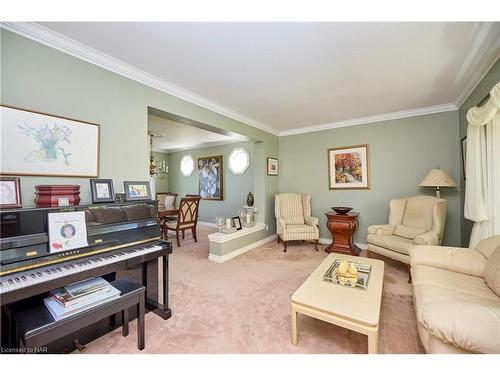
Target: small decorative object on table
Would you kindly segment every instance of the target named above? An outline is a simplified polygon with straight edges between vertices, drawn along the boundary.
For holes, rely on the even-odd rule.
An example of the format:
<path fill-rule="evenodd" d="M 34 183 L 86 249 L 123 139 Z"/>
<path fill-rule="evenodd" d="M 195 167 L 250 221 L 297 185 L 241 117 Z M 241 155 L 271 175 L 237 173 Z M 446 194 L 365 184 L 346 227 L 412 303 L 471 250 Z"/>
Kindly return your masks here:
<path fill-rule="evenodd" d="M 255 215 L 254 207 L 248 206 L 243 206 L 245 215 L 243 222 L 242 220 L 242 225 L 245 227 L 253 227 L 255 224 Z"/>
<path fill-rule="evenodd" d="M 219 232 L 222 232 L 223 227 L 224 229 L 225 222 L 225 218 L 221 216 L 217 216 L 215 221 L 218 228 Z"/>
<path fill-rule="evenodd" d="M 352 207 L 331 207 L 331 209 L 335 211 L 337 214 L 341 215 L 345 215 L 353 209 Z"/>
<path fill-rule="evenodd" d="M 80 185 L 35 185 L 35 203 L 37 207 L 58 207 L 60 202 L 59 198 L 67 198 L 70 206 L 77 205 L 80 203 Z"/>
<path fill-rule="evenodd" d="M 247 196 L 247 200 L 246 201 L 248 206 L 252 207 L 254 204 L 254 197 L 252 193 L 250 191 Z"/>
<path fill-rule="evenodd" d="M 371 265 L 352 262 L 343 261 L 336 259 L 332 265 L 328 269 L 323 278 L 324 281 L 335 283 L 345 286 L 349 286 L 355 288 L 367 289 L 371 270 Z"/>
<path fill-rule="evenodd" d="M 125 202 L 126 196 L 125 198 L 125 193 L 115 193 L 115 202 L 120 203 L 121 203 Z"/>

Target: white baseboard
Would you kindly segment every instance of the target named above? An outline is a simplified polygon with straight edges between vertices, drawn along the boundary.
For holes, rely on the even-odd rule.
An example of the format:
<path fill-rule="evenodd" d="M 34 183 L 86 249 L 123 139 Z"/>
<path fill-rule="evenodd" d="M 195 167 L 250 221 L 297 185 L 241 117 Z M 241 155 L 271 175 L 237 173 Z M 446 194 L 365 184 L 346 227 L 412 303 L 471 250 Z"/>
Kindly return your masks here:
<path fill-rule="evenodd" d="M 197 225 L 203 226 L 217 228 L 217 225 L 214 223 L 208 222 L 198 221 Z"/>
<path fill-rule="evenodd" d="M 325 238 L 320 238 L 319 241 L 322 244 L 329 244 L 333 241 L 331 239 Z M 364 243 L 356 243 L 354 244 L 360 248 L 360 249 L 365 250 L 368 248 L 368 245 Z"/>
<path fill-rule="evenodd" d="M 229 253 L 221 256 L 212 254 L 209 254 L 208 260 L 214 262 L 218 263 L 222 263 L 227 261 L 246 252 L 255 248 L 263 245 L 276 239 L 277 238 L 276 234 L 265 238 L 236 250 Z"/>

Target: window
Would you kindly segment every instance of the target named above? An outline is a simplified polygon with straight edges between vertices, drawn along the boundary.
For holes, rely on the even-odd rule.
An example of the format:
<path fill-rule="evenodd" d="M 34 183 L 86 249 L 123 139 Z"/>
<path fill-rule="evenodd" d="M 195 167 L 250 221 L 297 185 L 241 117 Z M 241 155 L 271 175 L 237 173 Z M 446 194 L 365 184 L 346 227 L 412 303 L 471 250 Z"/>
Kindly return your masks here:
<path fill-rule="evenodd" d="M 232 150 L 229 156 L 229 168 L 233 174 L 243 174 L 249 166 L 249 154 L 245 149 L 241 148 L 236 148 Z"/>
<path fill-rule="evenodd" d="M 180 162 L 180 169 L 183 176 L 189 176 L 193 173 L 194 167 L 194 160 L 192 156 L 188 154 L 188 155 L 183 156 L 183 157 Z"/>

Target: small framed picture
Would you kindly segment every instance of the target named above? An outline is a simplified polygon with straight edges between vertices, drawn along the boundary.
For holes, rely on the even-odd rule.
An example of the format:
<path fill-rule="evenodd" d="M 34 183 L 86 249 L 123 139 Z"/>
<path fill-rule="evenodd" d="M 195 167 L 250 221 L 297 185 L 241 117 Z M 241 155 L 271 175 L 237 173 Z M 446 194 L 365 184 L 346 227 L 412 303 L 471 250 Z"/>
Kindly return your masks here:
<path fill-rule="evenodd" d="M 333 148 L 328 150 L 328 159 L 329 189 L 370 189 L 370 175 L 369 152 L 369 144 L 363 144 L 361 145 Z"/>
<path fill-rule="evenodd" d="M 238 216 L 232 218 L 233 225 L 237 230 L 241 230 L 242 229 L 242 225 L 240 219 L 240 217 Z"/>
<path fill-rule="evenodd" d="M 0 177 L 0 208 L 18 208 L 22 207 L 21 201 L 20 184 L 20 179 L 17 177 Z"/>
<path fill-rule="evenodd" d="M 151 200 L 151 194 L 150 185 L 148 181 L 124 181 L 124 186 L 126 201 Z"/>
<path fill-rule="evenodd" d="M 91 191 L 92 199 L 92 203 L 110 202 L 114 202 L 114 196 L 113 181 L 110 179 L 90 179 Z"/>
<path fill-rule="evenodd" d="M 278 176 L 279 171 L 278 168 L 278 163 L 279 165 L 278 159 L 274 158 L 267 158 L 267 175 L 274 176 Z"/>

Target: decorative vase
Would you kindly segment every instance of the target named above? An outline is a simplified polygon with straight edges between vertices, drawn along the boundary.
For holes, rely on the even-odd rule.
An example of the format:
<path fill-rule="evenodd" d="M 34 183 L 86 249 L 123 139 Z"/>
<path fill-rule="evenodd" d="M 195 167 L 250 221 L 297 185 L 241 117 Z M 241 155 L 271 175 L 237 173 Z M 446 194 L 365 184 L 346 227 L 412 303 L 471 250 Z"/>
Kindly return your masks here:
<path fill-rule="evenodd" d="M 254 202 L 254 197 L 252 193 L 250 191 L 247 196 L 247 201 L 246 201 L 248 206 L 253 206 Z"/>

